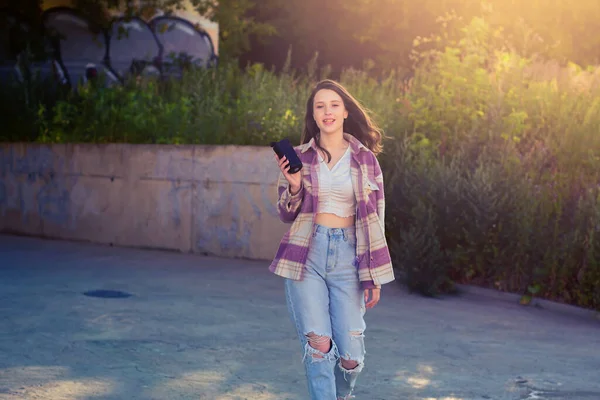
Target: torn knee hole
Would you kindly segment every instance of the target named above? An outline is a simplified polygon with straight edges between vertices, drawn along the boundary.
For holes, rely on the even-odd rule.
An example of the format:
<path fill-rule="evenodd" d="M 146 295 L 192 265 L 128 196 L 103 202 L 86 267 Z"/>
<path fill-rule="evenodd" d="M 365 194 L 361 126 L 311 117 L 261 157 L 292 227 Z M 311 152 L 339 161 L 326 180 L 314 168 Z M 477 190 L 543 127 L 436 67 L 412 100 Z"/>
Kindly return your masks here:
<path fill-rule="evenodd" d="M 313 333 L 310 333 L 306 335 L 306 336 L 309 342 L 309 343 L 317 345 L 325 344 L 329 344 L 332 340 L 327 336 L 320 336 Z"/>
<path fill-rule="evenodd" d="M 331 342 L 331 338 L 327 336 L 321 336 L 311 332 L 306 335 L 309 346 L 323 353 L 328 353 L 331 349 L 332 344 Z M 322 355 L 318 354 L 313 354 L 313 358 L 314 357 L 322 358 Z"/>
<path fill-rule="evenodd" d="M 344 369 L 348 370 L 352 370 L 356 368 L 359 364 L 360 363 L 354 360 L 349 360 L 342 358 L 341 359 L 341 364 Z"/>
<path fill-rule="evenodd" d="M 351 340 L 352 339 L 363 338 L 364 336 L 364 335 L 363 331 L 357 330 L 355 331 L 350 331 Z"/>

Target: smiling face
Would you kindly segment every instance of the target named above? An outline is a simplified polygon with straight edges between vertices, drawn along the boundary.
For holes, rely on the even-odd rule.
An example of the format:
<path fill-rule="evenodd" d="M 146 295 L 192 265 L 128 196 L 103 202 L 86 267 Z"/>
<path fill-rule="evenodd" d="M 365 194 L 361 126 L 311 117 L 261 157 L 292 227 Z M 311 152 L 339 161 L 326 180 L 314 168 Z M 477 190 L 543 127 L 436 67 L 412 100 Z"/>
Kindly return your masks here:
<path fill-rule="evenodd" d="M 348 112 L 345 107 L 342 98 L 335 91 L 328 89 L 320 89 L 315 95 L 313 103 L 313 116 L 322 135 L 323 134 L 342 134 L 344 121 L 348 116 Z"/>

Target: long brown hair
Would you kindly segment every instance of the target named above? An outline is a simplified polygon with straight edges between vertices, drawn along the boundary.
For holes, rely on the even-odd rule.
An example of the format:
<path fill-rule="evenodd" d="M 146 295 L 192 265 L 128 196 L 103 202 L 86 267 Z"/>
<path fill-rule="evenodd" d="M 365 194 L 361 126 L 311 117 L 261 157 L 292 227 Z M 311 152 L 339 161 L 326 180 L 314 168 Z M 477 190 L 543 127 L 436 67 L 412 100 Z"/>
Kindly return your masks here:
<path fill-rule="evenodd" d="M 319 82 L 312 91 L 306 103 L 306 109 L 304 129 L 301 138 L 301 144 L 308 143 L 313 137 L 315 140 L 315 145 L 326 154 L 329 162 L 332 155 L 319 144 L 319 129 L 314 119 L 313 108 L 314 97 L 319 90 L 328 89 L 335 91 L 341 98 L 345 107 L 348 112 L 348 117 L 344 120 L 343 127 L 343 131 L 353 136 L 376 155 L 380 153 L 383 149 L 382 142 L 383 138 L 383 134 L 381 130 L 371 119 L 366 109 L 339 83 L 330 79 L 326 79 Z"/>

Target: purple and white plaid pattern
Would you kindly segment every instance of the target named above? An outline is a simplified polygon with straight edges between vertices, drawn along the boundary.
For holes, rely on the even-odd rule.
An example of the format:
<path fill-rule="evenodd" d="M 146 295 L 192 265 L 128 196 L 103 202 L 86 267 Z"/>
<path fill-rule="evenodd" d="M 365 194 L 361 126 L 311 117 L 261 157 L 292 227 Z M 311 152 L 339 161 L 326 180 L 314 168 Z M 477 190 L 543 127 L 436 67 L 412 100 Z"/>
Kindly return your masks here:
<path fill-rule="evenodd" d="M 378 287 L 395 279 L 388 246 L 386 241 L 384 219 L 385 205 L 383 177 L 377 157 L 352 135 L 343 134 L 350 144 L 352 157 L 351 168 L 352 182 L 357 201 L 356 229 L 357 247 L 357 256 L 356 261 L 359 273 L 359 279 L 363 288 Z M 269 270 L 277 275 L 295 280 L 302 279 L 304 265 L 306 261 L 313 232 L 315 211 L 318 203 L 318 173 L 319 163 L 315 144 L 313 139 L 306 144 L 294 147 L 303 164 L 302 189 L 292 197 L 288 188 L 289 184 L 281 172 L 278 181 L 278 211 L 281 221 L 293 224 L 283 237 Z"/>

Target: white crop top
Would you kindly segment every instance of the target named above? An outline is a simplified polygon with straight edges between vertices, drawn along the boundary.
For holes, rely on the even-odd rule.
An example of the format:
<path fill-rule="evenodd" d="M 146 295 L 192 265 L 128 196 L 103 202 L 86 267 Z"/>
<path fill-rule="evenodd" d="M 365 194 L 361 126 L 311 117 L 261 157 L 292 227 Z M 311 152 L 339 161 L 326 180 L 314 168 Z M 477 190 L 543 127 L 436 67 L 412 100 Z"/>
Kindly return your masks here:
<path fill-rule="evenodd" d="M 330 170 L 319 153 L 319 159 L 321 163 L 319 167 L 319 174 L 318 213 L 331 213 L 341 217 L 347 217 L 355 215 L 356 211 L 356 200 L 352 184 L 350 167 L 351 163 L 350 148 L 348 148 L 344 154 L 334 167 Z"/>

